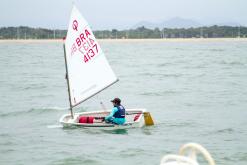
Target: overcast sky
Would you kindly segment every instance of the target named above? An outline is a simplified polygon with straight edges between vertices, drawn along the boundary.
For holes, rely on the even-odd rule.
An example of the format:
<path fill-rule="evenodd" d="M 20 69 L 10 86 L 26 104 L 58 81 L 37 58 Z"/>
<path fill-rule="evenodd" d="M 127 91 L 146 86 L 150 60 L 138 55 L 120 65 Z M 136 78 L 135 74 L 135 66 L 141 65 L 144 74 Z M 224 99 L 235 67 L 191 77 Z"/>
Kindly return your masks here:
<path fill-rule="evenodd" d="M 215 23 L 232 22 L 238 23 L 247 26 L 247 0 L 74 0 L 76 5 L 86 19 L 94 30 L 101 29 L 109 29 L 116 28 L 120 29 L 132 27 L 132 26 L 141 21 L 160 22 L 174 17 L 178 17 L 195 20 L 203 24 L 211 24 Z M 5 26 L 17 26 L 22 25 L 27 26 L 38 27 L 53 28 L 66 29 L 69 19 L 73 0 L 0 0 L 0 27 Z"/>

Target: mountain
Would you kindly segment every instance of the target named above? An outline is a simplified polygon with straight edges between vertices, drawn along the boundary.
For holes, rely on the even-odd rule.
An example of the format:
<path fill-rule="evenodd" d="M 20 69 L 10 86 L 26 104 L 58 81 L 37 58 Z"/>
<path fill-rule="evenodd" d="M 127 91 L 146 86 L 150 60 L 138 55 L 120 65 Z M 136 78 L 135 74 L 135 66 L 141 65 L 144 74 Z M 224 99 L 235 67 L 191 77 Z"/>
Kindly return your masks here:
<path fill-rule="evenodd" d="M 221 23 L 211 24 L 212 25 L 225 26 L 230 26 L 235 27 L 242 26 L 244 26 L 239 23 L 235 22 L 223 22 L 225 23 Z"/>
<path fill-rule="evenodd" d="M 211 26 L 215 25 L 222 26 L 233 26 L 231 27 L 244 26 L 237 22 L 230 22 L 214 23 L 202 24 L 198 22 L 191 19 L 186 19 L 178 17 L 176 17 L 162 22 L 153 23 L 155 22 L 142 21 L 133 26 L 132 28 L 135 29 L 139 27 L 143 26 L 150 29 L 153 29 L 157 27 L 160 29 L 167 28 L 186 28 L 195 27 L 193 28 L 204 26 Z"/>
<path fill-rule="evenodd" d="M 155 29 L 153 28 L 159 27 L 160 28 L 157 23 L 153 23 L 146 21 L 142 21 L 138 23 L 133 26 L 132 28 L 135 29 L 139 27 L 142 27 L 143 26 L 150 29 Z"/>
<path fill-rule="evenodd" d="M 178 17 L 174 17 L 176 18 L 173 18 L 169 20 L 162 22 L 159 26 L 159 27 L 174 28 L 183 28 L 198 27 L 203 25 L 193 20 L 180 18 Z"/>
<path fill-rule="evenodd" d="M 170 19 L 165 21 L 156 23 L 144 21 L 138 23 L 131 28 L 135 28 L 134 29 L 138 27 L 145 26 L 147 28 L 153 29 L 157 27 L 161 29 L 165 27 L 166 28 L 183 28 L 198 27 L 203 25 L 193 20 L 189 19 L 185 19 L 177 17 L 174 18 Z"/>

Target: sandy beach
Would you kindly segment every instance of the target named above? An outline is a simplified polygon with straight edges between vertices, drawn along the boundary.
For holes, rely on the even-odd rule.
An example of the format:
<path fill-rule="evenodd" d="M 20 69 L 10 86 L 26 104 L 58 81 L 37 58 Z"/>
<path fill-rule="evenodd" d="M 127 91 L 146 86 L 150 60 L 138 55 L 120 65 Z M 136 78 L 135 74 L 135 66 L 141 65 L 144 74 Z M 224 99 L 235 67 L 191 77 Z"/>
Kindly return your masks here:
<path fill-rule="evenodd" d="M 100 42 L 151 42 L 149 41 L 154 42 L 213 42 L 218 41 L 216 42 L 223 41 L 221 42 L 238 41 L 247 41 L 247 38 L 165 38 L 161 39 L 96 39 Z M 0 40 L 0 43 L 50 43 L 63 42 L 63 40 L 61 39 L 29 39 L 25 40 L 21 39 L 17 40 L 18 39 L 10 39 L 6 40 Z"/>

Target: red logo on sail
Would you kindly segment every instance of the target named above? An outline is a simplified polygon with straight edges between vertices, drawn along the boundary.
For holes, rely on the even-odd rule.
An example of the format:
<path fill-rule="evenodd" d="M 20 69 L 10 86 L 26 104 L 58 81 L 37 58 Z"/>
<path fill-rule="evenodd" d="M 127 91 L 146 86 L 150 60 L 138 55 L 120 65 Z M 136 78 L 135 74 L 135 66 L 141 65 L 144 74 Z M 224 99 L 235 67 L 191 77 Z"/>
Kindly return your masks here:
<path fill-rule="evenodd" d="M 78 31 L 78 21 L 76 20 L 74 20 L 72 25 L 73 29 L 74 30 Z"/>

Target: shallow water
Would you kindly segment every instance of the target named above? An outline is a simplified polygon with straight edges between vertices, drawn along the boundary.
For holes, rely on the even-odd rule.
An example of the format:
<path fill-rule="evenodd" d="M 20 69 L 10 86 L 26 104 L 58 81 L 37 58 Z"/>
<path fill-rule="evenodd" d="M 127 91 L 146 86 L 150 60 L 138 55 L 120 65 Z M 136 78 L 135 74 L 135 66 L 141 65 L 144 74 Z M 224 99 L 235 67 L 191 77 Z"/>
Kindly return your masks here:
<path fill-rule="evenodd" d="M 100 164 L 104 165 L 127 164 L 141 164 L 145 165 L 158 164 L 162 156 L 169 153 L 177 153 L 180 146 L 188 142 L 196 142 L 201 144 L 210 151 L 217 164 L 228 165 L 236 164 L 241 165 L 247 164 L 247 75 L 247 41 L 233 41 L 163 42 L 157 41 L 113 42 L 101 41 L 101 46 L 120 81 L 98 95 L 82 104 L 75 111 L 86 111 L 102 109 L 99 102 L 103 101 L 106 107 L 111 108 L 109 100 L 117 96 L 122 98 L 125 108 L 146 108 L 151 112 L 156 123 L 155 126 L 138 129 L 108 131 L 84 129 L 62 129 L 58 122 L 62 114 L 67 113 L 68 101 L 65 77 L 63 50 L 61 43 L 0 43 L 0 95 L 1 99 L 0 106 L 0 164 L 52 164 L 56 165 L 69 164 L 85 164 L 89 165 Z"/>

